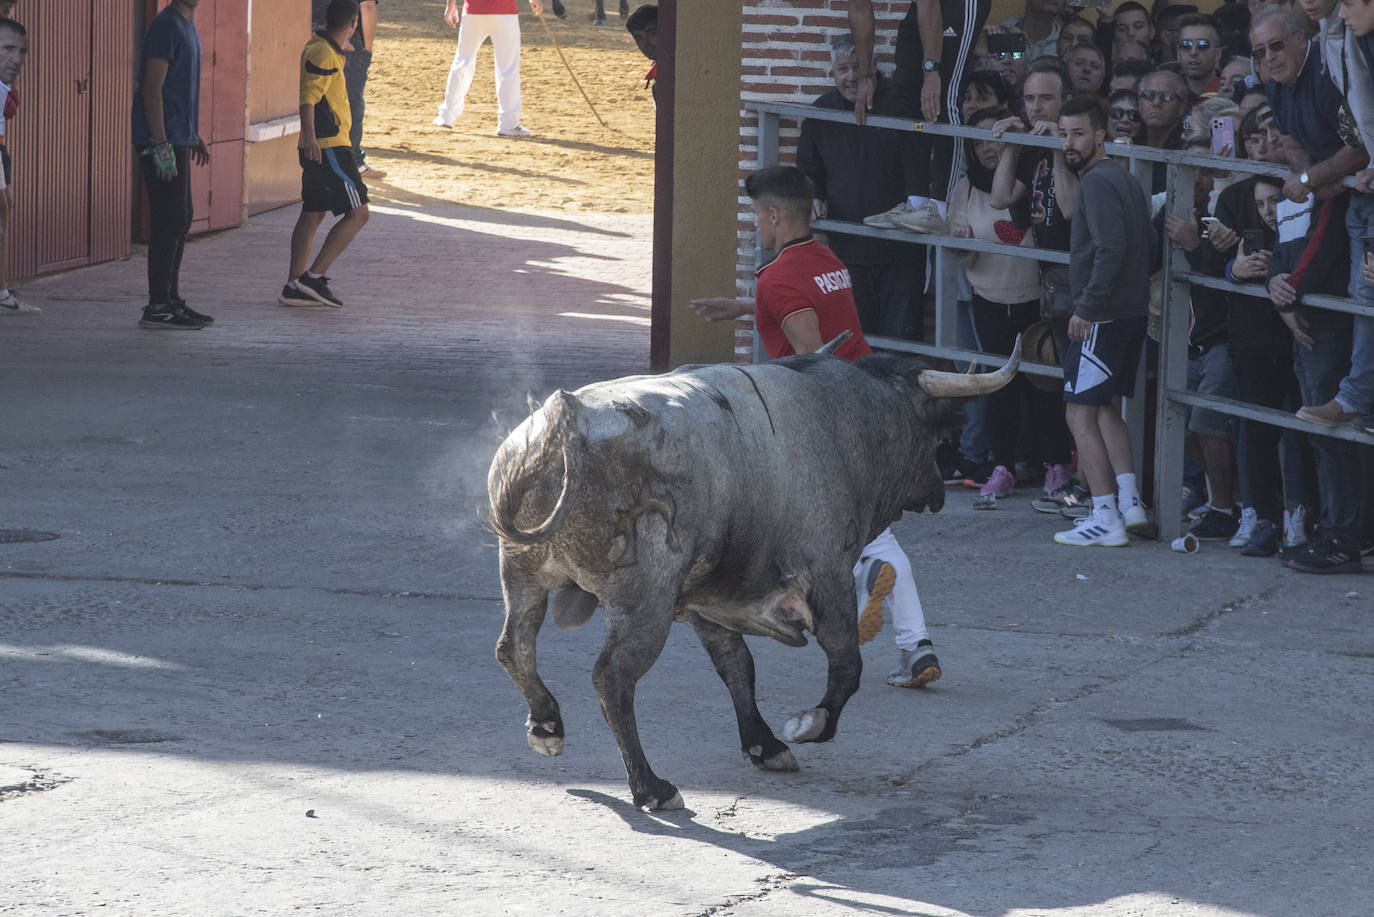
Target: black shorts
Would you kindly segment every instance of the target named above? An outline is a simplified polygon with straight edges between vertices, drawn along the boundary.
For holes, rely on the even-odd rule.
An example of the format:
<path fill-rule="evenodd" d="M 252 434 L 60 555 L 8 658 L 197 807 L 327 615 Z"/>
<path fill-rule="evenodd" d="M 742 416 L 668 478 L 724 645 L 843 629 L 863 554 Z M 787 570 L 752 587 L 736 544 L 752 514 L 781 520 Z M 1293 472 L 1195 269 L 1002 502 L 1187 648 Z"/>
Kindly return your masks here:
<path fill-rule="evenodd" d="M 0 184 L 0 189 L 8 188 L 12 185 L 11 170 L 11 158 L 6 146 L 0 142 L 0 169 L 3 173 L 3 180 Z"/>
<path fill-rule="evenodd" d="M 318 163 L 306 158 L 303 151 L 297 151 L 302 170 L 302 195 L 303 209 L 308 212 L 330 211 L 335 215 L 343 215 L 368 202 L 367 191 L 355 164 L 349 146 L 322 148 L 322 161 Z"/>
<path fill-rule="evenodd" d="M 1064 402 L 1101 406 L 1110 405 L 1115 396 L 1131 396 L 1135 390 L 1135 381 L 1146 333 L 1146 316 L 1122 319 L 1093 325 L 1086 341 L 1071 343 L 1063 362 Z"/>

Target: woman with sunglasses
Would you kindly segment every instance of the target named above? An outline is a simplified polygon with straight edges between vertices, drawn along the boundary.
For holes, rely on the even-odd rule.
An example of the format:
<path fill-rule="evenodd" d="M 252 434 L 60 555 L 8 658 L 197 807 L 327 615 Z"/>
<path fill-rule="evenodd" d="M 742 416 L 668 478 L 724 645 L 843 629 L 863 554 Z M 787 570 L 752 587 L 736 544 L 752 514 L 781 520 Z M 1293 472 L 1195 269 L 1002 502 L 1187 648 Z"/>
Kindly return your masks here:
<path fill-rule="evenodd" d="M 1144 125 L 1140 114 L 1138 98 L 1135 92 L 1128 89 L 1115 91 L 1109 96 L 1107 109 L 1108 121 L 1108 141 L 1120 143 L 1142 143 L 1144 138 Z"/>

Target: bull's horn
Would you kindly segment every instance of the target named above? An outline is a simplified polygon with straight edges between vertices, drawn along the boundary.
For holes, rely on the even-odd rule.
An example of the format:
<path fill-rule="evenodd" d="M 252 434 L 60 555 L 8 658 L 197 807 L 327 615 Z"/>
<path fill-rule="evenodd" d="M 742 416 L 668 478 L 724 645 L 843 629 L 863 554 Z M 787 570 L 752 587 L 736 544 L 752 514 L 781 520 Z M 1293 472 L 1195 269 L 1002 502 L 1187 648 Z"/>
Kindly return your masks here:
<path fill-rule="evenodd" d="M 923 391 L 933 397 L 970 397 L 995 392 L 1009 383 L 1018 371 L 1020 360 L 1020 335 L 1018 335 L 1010 356 L 1004 365 L 994 372 L 969 374 L 930 370 L 923 370 L 918 377 L 918 384 Z"/>
<path fill-rule="evenodd" d="M 852 332 L 848 330 L 844 330 L 833 339 L 824 345 L 816 352 L 824 355 L 834 354 L 837 349 L 850 339 Z"/>

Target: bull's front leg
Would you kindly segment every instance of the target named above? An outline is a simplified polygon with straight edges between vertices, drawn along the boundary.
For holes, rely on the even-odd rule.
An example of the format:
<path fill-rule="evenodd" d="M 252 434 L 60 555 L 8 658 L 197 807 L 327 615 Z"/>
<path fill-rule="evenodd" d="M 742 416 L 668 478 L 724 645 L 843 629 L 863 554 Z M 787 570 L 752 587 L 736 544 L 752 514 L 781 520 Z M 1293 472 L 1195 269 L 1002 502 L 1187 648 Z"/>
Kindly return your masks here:
<path fill-rule="evenodd" d="M 665 589 L 659 594 L 668 598 L 656 598 L 636 604 L 608 603 L 605 609 L 609 628 L 606 643 L 594 667 L 593 680 L 605 718 L 615 737 L 623 760 L 634 804 L 638 807 L 667 810 L 683 808 L 683 799 L 674 785 L 658 777 L 649 766 L 639 739 L 634 707 L 635 686 L 661 653 L 673 620 L 673 591 Z"/>
<path fill-rule="evenodd" d="M 786 744 L 778 740 L 762 717 L 756 705 L 754 660 L 742 635 L 693 615 L 692 623 L 718 674 L 729 689 L 737 718 L 742 752 L 756 767 L 776 771 L 796 771 L 800 766 Z"/>
<path fill-rule="evenodd" d="M 789 741 L 802 742 L 828 742 L 835 734 L 840 714 L 848 700 L 858 689 L 862 667 L 854 608 L 853 578 L 847 570 L 840 574 L 822 578 L 810 597 L 815 614 L 815 636 L 828 658 L 827 690 L 819 705 L 790 717 L 784 727 L 782 736 Z"/>
<path fill-rule="evenodd" d="M 537 635 L 546 615 L 548 592 L 540 586 L 502 549 L 500 563 L 505 603 L 505 619 L 496 649 L 496 657 L 527 701 L 529 713 L 526 723 L 528 745 L 541 756 L 557 756 L 563 752 L 564 727 L 558 704 L 539 676 L 536 665 L 536 647 Z"/>

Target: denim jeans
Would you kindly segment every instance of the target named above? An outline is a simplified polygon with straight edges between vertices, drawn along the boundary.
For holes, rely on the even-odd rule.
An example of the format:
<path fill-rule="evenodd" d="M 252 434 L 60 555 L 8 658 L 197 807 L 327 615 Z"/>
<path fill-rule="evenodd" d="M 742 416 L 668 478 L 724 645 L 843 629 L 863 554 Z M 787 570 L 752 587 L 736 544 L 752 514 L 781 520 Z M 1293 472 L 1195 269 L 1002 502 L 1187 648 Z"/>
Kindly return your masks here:
<path fill-rule="evenodd" d="M 963 400 L 966 420 L 959 439 L 959 452 L 964 459 L 977 462 L 987 461 L 991 455 L 991 443 L 988 427 L 988 396 L 984 395 Z M 962 298 L 957 302 L 957 344 L 961 349 L 976 350 L 980 348 L 972 317 L 972 303 Z M 970 364 L 961 361 L 955 361 L 956 371 L 965 372 Z"/>
<path fill-rule="evenodd" d="M 1360 526 L 1361 488 L 1359 458 L 1356 444 L 1326 436 L 1314 436 L 1312 441 L 1317 453 L 1317 470 L 1321 515 L 1326 537 L 1340 543 L 1358 545 L 1361 539 Z M 1304 404 L 1319 405 L 1331 400 L 1350 368 L 1352 330 L 1350 316 L 1310 309 L 1303 312 L 1309 323 L 1308 333 L 1314 342 L 1311 351 L 1296 342 L 1293 346 L 1295 370 Z"/>
<path fill-rule="evenodd" d="M 1351 366 L 1350 372 L 1340 383 L 1336 398 L 1345 412 L 1368 413 L 1374 410 L 1374 317 L 1354 316 L 1353 323 Z M 1363 265 L 1365 261 L 1365 239 L 1369 238 L 1374 246 L 1374 194 L 1351 194 L 1351 199 L 1346 215 L 1346 225 L 1351 248 L 1349 295 L 1364 305 L 1374 306 L 1374 286 L 1363 278 Z"/>
<path fill-rule="evenodd" d="M 358 47 L 345 56 L 344 74 L 350 110 L 351 124 L 349 135 L 350 144 L 355 165 L 362 165 L 364 158 L 364 154 L 361 148 L 365 110 L 364 93 L 373 52 Z"/>

